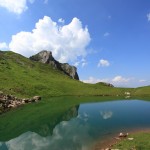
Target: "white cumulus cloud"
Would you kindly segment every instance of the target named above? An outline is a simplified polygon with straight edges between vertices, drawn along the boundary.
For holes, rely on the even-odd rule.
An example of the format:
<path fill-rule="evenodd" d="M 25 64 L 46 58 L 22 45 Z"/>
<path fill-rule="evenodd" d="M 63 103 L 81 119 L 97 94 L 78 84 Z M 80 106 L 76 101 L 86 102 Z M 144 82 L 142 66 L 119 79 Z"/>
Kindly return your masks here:
<path fill-rule="evenodd" d="M 83 62 L 82 65 L 82 67 L 85 67 L 87 64 L 87 62 Z"/>
<path fill-rule="evenodd" d="M 86 80 L 81 80 L 85 83 L 91 83 L 92 84 L 100 82 L 109 82 L 111 80 L 107 79 L 100 79 L 90 76 L 92 77 L 90 77 Z"/>
<path fill-rule="evenodd" d="M 0 7 L 6 8 L 8 11 L 18 14 L 20 14 L 27 10 L 28 9 L 27 2 L 33 3 L 35 1 L 33 0 L 0 0 Z"/>
<path fill-rule="evenodd" d="M 0 50 L 4 50 L 8 49 L 8 45 L 4 42 L 1 42 L 0 45 Z"/>
<path fill-rule="evenodd" d="M 87 59 L 82 58 L 79 62 L 79 60 L 74 63 L 73 65 L 77 67 L 77 66 L 82 65 L 80 66 L 84 67 L 89 63 L 85 60 Z"/>
<path fill-rule="evenodd" d="M 74 63 L 73 66 L 78 67 L 80 63 L 79 61 L 78 61 Z"/>
<path fill-rule="evenodd" d="M 112 81 L 112 82 L 119 83 L 125 83 L 130 81 L 130 78 L 125 78 L 121 76 L 117 76 L 113 78 Z"/>
<path fill-rule="evenodd" d="M 147 16 L 148 21 L 150 21 L 150 13 L 148 13 Z"/>
<path fill-rule="evenodd" d="M 81 61 L 81 66 L 84 67 L 89 63 L 86 61 L 87 60 L 83 58 Z"/>
<path fill-rule="evenodd" d="M 110 64 L 108 60 L 101 59 L 98 64 L 98 67 L 106 67 L 110 66 Z"/>
<path fill-rule="evenodd" d="M 84 57 L 87 53 L 86 47 L 87 47 L 91 39 L 87 27 L 83 28 L 81 21 L 77 18 L 73 18 L 71 22 L 69 24 L 65 25 L 59 25 L 55 22 L 49 17 L 48 16 L 44 16 L 44 18 L 39 20 L 36 24 L 34 29 L 30 32 L 23 32 L 25 31 L 20 32 L 15 35 L 12 36 L 12 39 L 9 45 L 10 50 L 15 51 L 13 52 L 19 53 L 27 57 L 37 53 L 42 50 L 48 50 L 52 51 L 54 57 L 61 62 L 73 61 L 77 59 L 79 57 Z"/>

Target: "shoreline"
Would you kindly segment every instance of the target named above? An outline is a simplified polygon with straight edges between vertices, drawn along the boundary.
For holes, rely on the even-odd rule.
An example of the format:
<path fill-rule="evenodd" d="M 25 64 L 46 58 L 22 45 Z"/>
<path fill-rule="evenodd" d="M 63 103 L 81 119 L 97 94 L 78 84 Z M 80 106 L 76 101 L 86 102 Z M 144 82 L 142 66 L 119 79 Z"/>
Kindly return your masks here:
<path fill-rule="evenodd" d="M 117 144 L 118 143 L 127 138 L 128 138 L 128 136 L 125 138 L 120 138 L 119 140 L 119 133 L 115 133 L 117 134 L 113 134 L 108 137 L 104 138 L 106 139 L 99 140 L 96 142 L 95 143 L 93 146 L 93 149 L 91 150 L 107 150 L 105 149 L 109 150 L 113 149 L 113 145 Z M 128 130 L 129 131 L 124 133 L 129 133 L 129 135 L 140 133 L 150 133 L 150 128 L 137 128 L 136 129 L 132 129 Z"/>

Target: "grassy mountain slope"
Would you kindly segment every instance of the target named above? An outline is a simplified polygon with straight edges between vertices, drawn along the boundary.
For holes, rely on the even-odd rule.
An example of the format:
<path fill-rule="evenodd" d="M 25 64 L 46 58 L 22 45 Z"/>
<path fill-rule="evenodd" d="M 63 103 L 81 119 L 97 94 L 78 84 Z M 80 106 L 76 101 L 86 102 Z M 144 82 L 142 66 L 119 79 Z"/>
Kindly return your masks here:
<path fill-rule="evenodd" d="M 146 86 L 142 87 L 136 88 L 134 95 L 141 96 L 139 95 L 148 96 L 150 95 L 150 86 Z"/>
<path fill-rule="evenodd" d="M 133 92 L 133 89 L 116 88 L 108 87 L 102 84 L 94 84 L 96 85 L 83 83 L 80 81 L 74 80 L 65 75 L 61 72 L 57 70 L 52 69 L 49 65 L 43 64 L 38 62 L 34 62 L 20 55 L 10 51 L 4 52 L 0 51 L 0 90 L 1 90 L 6 93 L 10 93 L 21 97 L 30 97 L 35 95 L 39 95 L 45 97 L 53 96 L 72 95 L 123 95 L 125 91 L 128 91 Z"/>

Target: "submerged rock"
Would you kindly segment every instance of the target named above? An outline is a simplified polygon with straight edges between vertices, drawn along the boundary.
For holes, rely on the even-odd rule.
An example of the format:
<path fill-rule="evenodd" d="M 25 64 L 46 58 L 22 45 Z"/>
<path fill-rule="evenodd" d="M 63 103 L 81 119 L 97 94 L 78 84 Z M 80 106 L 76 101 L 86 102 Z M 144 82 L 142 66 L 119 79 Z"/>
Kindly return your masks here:
<path fill-rule="evenodd" d="M 125 133 L 119 133 L 118 137 L 127 137 L 128 135 L 128 133 L 124 134 Z"/>
<path fill-rule="evenodd" d="M 40 62 L 42 63 L 49 64 L 53 69 L 57 69 L 61 71 L 73 79 L 79 80 L 79 77 L 77 73 L 77 68 L 74 66 L 72 66 L 67 63 L 61 63 L 54 59 L 53 55 L 52 57 L 52 53 L 53 52 L 44 50 L 42 51 L 37 54 L 30 57 L 31 60 Z"/>

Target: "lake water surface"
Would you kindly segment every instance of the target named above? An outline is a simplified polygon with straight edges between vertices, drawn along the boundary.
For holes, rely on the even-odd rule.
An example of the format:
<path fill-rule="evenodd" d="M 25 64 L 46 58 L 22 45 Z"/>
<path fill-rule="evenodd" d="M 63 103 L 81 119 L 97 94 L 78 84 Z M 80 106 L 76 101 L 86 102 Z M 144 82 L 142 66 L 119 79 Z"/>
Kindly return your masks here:
<path fill-rule="evenodd" d="M 74 116 L 68 121 L 62 121 L 54 127 L 52 134 L 46 135 L 47 136 L 42 136 L 37 133 L 29 131 L 24 133 L 17 137 L 8 141 L 0 142 L 0 150 L 58 150 L 89 150 L 96 143 L 94 142 L 100 141 L 110 136 L 114 136 L 120 132 L 129 132 L 134 129 L 142 129 L 150 127 L 150 102 L 146 101 L 138 100 L 121 100 L 117 101 L 105 102 L 89 103 L 81 104 L 72 109 Z"/>

